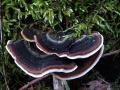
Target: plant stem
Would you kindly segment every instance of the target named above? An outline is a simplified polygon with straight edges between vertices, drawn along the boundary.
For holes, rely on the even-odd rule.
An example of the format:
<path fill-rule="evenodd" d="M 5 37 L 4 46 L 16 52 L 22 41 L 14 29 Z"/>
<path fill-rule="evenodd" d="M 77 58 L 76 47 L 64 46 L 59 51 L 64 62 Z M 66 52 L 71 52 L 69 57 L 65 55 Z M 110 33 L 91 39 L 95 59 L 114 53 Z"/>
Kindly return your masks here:
<path fill-rule="evenodd" d="M 31 85 L 32 85 L 37 82 L 49 76 L 51 74 L 48 74 L 40 78 L 35 79 L 29 82 L 23 86 L 19 89 L 17 90 L 24 90 Z"/>
<path fill-rule="evenodd" d="M 65 90 L 64 87 L 64 80 L 61 80 L 57 78 L 54 76 L 53 77 L 53 86 L 54 90 Z"/>
<path fill-rule="evenodd" d="M 101 58 L 108 56 L 115 54 L 116 54 L 120 53 L 120 49 L 107 53 L 103 54 Z"/>
<path fill-rule="evenodd" d="M 3 71 L 3 73 L 6 86 L 7 90 L 10 90 L 8 84 L 6 77 L 5 67 L 4 54 L 4 41 L 3 36 L 2 23 L 2 19 L 1 21 L 2 17 L 1 14 L 2 16 L 1 12 L 2 14 L 1 5 L 1 0 L 0 3 L 0 29 L 1 33 L 0 31 L 1 37 L 0 36 L 1 44 L 1 57 L 3 65 L 2 63 Z"/>

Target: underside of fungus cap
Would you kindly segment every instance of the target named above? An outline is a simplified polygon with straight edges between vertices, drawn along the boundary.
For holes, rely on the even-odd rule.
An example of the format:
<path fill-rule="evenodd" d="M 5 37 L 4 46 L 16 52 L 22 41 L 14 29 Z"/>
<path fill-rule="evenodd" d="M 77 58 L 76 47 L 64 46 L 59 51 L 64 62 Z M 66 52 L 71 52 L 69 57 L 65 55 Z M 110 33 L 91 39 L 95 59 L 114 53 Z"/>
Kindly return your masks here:
<path fill-rule="evenodd" d="M 67 38 L 63 37 L 63 36 L 62 32 L 58 32 L 57 34 L 53 36 L 48 32 L 46 33 L 44 33 L 38 36 L 36 35 L 34 36 L 35 42 L 38 48 L 47 54 L 54 54 L 59 53 L 68 52 L 68 49 L 69 47 L 72 43 L 73 39 L 71 38 Z"/>
<path fill-rule="evenodd" d="M 32 52 L 30 48 L 27 43 L 23 40 L 18 40 L 14 42 L 10 40 L 9 40 L 6 46 L 6 48 L 7 50 L 14 59 L 16 64 L 25 72 L 29 75 L 35 77 L 41 77 L 47 74 L 55 72 L 61 72 L 68 73 L 74 71 L 77 67 L 77 65 L 72 61 L 66 58 L 60 58 L 55 55 L 48 55 L 44 53 L 40 55 L 38 55 Z"/>
<path fill-rule="evenodd" d="M 69 49 L 69 52 L 66 53 L 66 52 L 59 54 L 57 54 L 57 56 L 62 57 L 66 57 L 70 59 L 85 58 L 87 58 L 96 53 L 103 45 L 103 36 L 98 32 L 94 32 L 96 33 L 92 33 L 94 34 L 90 36 L 83 35 L 82 38 L 80 37 L 76 39 L 74 43 L 73 43 Z"/>
<path fill-rule="evenodd" d="M 22 30 L 21 33 L 22 37 L 26 40 L 32 42 L 34 42 L 34 35 L 37 35 L 37 31 L 34 30 L 36 29 L 30 28 L 32 29 L 26 28 Z"/>
<path fill-rule="evenodd" d="M 75 62 L 78 66 L 78 67 L 75 71 L 68 73 L 58 73 L 60 72 L 53 73 L 54 76 L 60 79 L 65 80 L 69 80 L 78 78 L 83 76 L 88 72 L 96 65 L 103 53 L 104 46 L 103 45 L 99 51 L 98 51 L 93 55 L 87 58 L 83 59 L 78 59 L 74 60 Z"/>

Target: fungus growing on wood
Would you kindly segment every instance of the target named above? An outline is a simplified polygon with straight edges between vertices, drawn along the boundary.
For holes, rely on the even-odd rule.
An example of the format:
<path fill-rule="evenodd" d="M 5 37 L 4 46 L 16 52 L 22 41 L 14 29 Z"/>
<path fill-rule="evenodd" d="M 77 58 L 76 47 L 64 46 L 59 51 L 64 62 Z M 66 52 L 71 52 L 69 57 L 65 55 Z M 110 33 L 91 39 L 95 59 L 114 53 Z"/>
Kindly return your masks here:
<path fill-rule="evenodd" d="M 35 55 L 37 54 L 33 53 L 32 52 L 25 41 L 23 40 L 18 40 L 14 42 L 10 40 L 7 43 L 6 48 L 7 50 L 14 59 L 16 64 L 25 72 L 29 75 L 35 77 L 41 77 L 47 74 L 54 72 L 61 72 L 68 73 L 74 71 L 77 67 L 77 65 L 72 61 L 67 58 L 60 58 L 55 55 L 48 55 L 44 53 L 40 55 Z"/>
<path fill-rule="evenodd" d="M 48 54 L 55 54 L 60 57 L 66 57 L 70 59 L 85 58 L 86 58 L 94 54 L 95 53 L 102 47 L 103 43 L 103 36 L 98 32 L 94 32 L 92 36 L 88 36 L 84 35 L 81 37 L 79 37 L 73 40 L 72 38 L 63 38 L 62 36 L 59 38 L 54 37 L 54 39 L 49 33 L 49 32 L 38 36 L 36 35 L 34 36 L 35 40 L 35 42 L 38 48 L 44 52 Z"/>
<path fill-rule="evenodd" d="M 73 61 L 77 64 L 78 68 L 72 72 L 68 73 L 61 73 L 57 72 L 53 73 L 53 77 L 54 76 L 60 79 L 61 80 L 69 80 L 78 78 L 83 76 L 88 72 L 96 65 L 103 53 L 104 46 L 103 45 L 100 49 L 100 51 L 99 49 L 96 53 L 89 57 L 84 59 L 77 59 Z"/>

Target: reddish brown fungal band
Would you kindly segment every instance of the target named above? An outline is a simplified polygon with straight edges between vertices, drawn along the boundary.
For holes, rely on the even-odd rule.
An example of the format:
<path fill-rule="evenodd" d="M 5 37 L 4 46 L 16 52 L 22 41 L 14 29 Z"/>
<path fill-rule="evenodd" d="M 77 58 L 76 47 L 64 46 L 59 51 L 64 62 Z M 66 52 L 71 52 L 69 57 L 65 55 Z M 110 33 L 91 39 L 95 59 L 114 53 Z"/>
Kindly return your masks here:
<path fill-rule="evenodd" d="M 93 55 L 89 57 L 84 59 L 78 59 L 73 61 L 76 62 L 77 66 L 78 64 L 78 68 L 74 71 L 69 73 L 59 73 L 57 72 L 53 73 L 54 76 L 60 79 L 65 80 L 69 80 L 78 78 L 83 76 L 88 72 L 96 65 L 100 58 L 103 52 L 104 47 L 103 45 L 99 51 L 98 51 Z"/>
<path fill-rule="evenodd" d="M 38 48 L 44 52 L 48 54 L 55 54 L 60 57 L 66 57 L 70 59 L 85 58 L 86 58 L 94 54 L 95 53 L 102 47 L 103 43 L 103 36 L 98 32 L 94 32 L 92 36 L 89 36 L 83 35 L 82 39 L 81 37 L 74 40 L 70 38 L 63 38 L 59 43 L 59 40 L 56 40 L 50 37 L 50 35 L 45 33 L 42 35 L 38 36 L 34 36 L 35 40 L 35 42 Z"/>
<path fill-rule="evenodd" d="M 60 58 L 55 55 L 49 55 L 45 54 L 37 55 L 33 53 L 32 52 L 28 47 L 25 41 L 23 40 L 18 40 L 14 42 L 10 40 L 7 44 L 6 47 L 7 50 L 14 59 L 16 64 L 25 72 L 29 75 L 35 77 L 41 77 L 47 74 L 54 72 L 61 72 L 68 73 L 74 71 L 77 67 L 77 65 L 73 62 L 70 60 L 66 58 Z"/>
<path fill-rule="evenodd" d="M 37 35 L 37 33 L 34 29 L 30 28 L 32 29 L 26 28 L 22 30 L 21 33 L 22 37 L 26 40 L 32 42 L 34 42 L 34 35 Z"/>

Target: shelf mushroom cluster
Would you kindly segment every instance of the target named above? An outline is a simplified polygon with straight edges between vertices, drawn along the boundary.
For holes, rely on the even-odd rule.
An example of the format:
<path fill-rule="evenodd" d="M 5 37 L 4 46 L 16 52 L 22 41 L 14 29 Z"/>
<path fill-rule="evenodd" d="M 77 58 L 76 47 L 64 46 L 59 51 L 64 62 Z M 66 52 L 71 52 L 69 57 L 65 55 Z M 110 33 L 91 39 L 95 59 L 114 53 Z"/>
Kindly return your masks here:
<path fill-rule="evenodd" d="M 78 78 L 84 75 L 89 71 L 96 65 L 100 58 L 103 52 L 104 47 L 103 44 L 103 37 L 100 33 L 96 31 L 92 32 L 92 34 L 91 36 L 83 35 L 80 37 L 72 38 L 64 37 L 65 34 L 61 31 L 59 31 L 55 33 L 51 30 L 43 32 L 45 33 L 40 34 L 34 29 L 24 28 L 21 32 L 22 37 L 26 40 L 19 40 L 15 41 L 9 40 L 7 43 L 6 48 L 9 53 L 13 58 L 18 67 L 19 67 L 25 72 L 29 75 L 35 77 L 35 78 L 42 77 L 47 74 L 51 74 L 60 79 L 64 80 L 68 80 Z"/>

